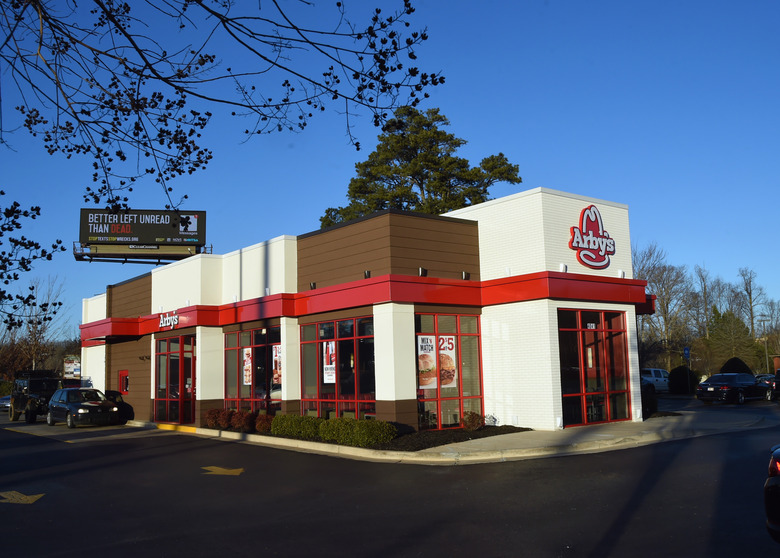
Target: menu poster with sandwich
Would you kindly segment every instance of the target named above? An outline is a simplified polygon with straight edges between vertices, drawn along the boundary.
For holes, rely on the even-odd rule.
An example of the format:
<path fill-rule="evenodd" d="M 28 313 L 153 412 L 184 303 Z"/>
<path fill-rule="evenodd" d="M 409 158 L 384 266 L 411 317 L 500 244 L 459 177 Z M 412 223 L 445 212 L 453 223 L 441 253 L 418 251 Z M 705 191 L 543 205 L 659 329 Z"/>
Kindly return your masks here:
<path fill-rule="evenodd" d="M 440 387 L 443 389 L 448 388 L 457 388 L 457 383 L 458 372 L 457 365 L 456 342 L 455 336 L 438 336 L 438 362 Z"/>
<path fill-rule="evenodd" d="M 422 335 L 417 337 L 418 377 L 418 389 L 436 389 L 437 385 L 436 344 L 436 340 L 435 336 L 424 336 Z"/>
<path fill-rule="evenodd" d="M 243 385 L 252 385 L 252 348 L 243 348 Z"/>
<path fill-rule="evenodd" d="M 324 343 L 323 352 L 323 384 L 336 384 L 335 347 L 335 341 L 329 341 Z"/>
<path fill-rule="evenodd" d="M 272 369 L 273 376 L 272 377 L 272 383 L 279 386 L 282 382 L 282 362 L 281 345 L 274 345 L 272 348 L 273 368 Z"/>

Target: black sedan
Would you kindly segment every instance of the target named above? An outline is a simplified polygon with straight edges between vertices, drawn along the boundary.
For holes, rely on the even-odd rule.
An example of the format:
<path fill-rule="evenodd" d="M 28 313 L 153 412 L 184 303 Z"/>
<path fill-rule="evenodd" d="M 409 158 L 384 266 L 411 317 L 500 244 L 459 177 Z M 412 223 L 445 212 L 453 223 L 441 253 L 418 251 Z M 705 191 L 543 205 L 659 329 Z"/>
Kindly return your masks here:
<path fill-rule="evenodd" d="M 766 517 L 766 527 L 769 533 L 776 542 L 780 543 L 780 445 L 773 447 L 770 451 L 770 458 L 768 470 L 768 477 L 764 485 L 764 501 Z"/>
<path fill-rule="evenodd" d="M 106 398 L 117 406 L 119 415 L 119 423 L 124 424 L 128 421 L 134 419 L 134 411 L 133 407 L 123 400 L 122 394 L 118 391 L 107 390 L 105 393 Z"/>
<path fill-rule="evenodd" d="M 744 373 L 723 373 L 714 375 L 699 384 L 696 390 L 696 397 L 705 403 L 710 403 L 714 401 L 732 402 L 742 404 L 749 399 L 771 399 L 771 388 L 756 379 L 752 374 Z"/>
<path fill-rule="evenodd" d="M 67 388 L 56 391 L 49 402 L 49 408 L 47 416 L 47 425 L 52 426 L 58 421 L 65 421 L 69 428 L 74 428 L 80 424 L 106 425 L 119 423 L 119 413 L 116 404 L 108 400 L 100 390 L 89 388 Z"/>

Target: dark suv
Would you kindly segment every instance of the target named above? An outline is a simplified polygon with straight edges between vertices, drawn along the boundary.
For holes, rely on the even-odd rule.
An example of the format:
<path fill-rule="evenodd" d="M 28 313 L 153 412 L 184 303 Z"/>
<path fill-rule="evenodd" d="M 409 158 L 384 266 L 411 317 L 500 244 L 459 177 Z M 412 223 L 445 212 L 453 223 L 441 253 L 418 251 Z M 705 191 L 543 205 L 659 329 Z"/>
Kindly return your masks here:
<path fill-rule="evenodd" d="M 54 392 L 61 388 L 61 379 L 51 370 L 39 370 L 37 371 L 24 371 L 16 373 L 11 395 L 9 411 L 9 419 L 16 422 L 23 412 L 27 423 L 34 423 L 39 415 L 47 415 L 49 401 Z"/>

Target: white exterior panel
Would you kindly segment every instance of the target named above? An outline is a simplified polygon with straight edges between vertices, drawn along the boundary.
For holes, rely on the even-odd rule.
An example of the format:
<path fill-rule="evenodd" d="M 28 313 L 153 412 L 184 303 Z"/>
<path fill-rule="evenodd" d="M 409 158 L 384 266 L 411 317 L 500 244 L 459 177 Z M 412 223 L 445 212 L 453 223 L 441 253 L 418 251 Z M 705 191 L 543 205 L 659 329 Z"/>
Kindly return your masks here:
<path fill-rule="evenodd" d="M 300 343 L 300 333 L 299 322 L 297 318 L 282 317 L 280 320 L 280 325 L 282 368 L 282 400 L 300 400 L 302 391 L 301 380 Z"/>
<path fill-rule="evenodd" d="M 632 278 L 628 209 L 625 205 L 543 188 L 538 188 L 447 213 L 446 216 L 479 221 L 480 274 L 482 281 L 545 271 L 558 272 L 564 270 L 571 273 L 618 277 Z M 569 247 L 573 227 L 579 227 L 582 210 L 594 204 L 602 216 L 604 229 L 615 242 L 615 252 L 606 268 L 594 269 L 581 264 L 577 259 L 577 252 Z"/>
<path fill-rule="evenodd" d="M 222 304 L 258 298 L 272 294 L 293 293 L 297 288 L 297 241 L 295 237 L 285 235 L 232 252 L 223 256 L 221 302 Z"/>
<path fill-rule="evenodd" d="M 88 379 L 92 382 L 92 386 L 105 392 L 106 358 L 106 349 L 104 344 L 90 347 L 82 347 L 81 352 L 81 376 L 82 380 Z"/>
<path fill-rule="evenodd" d="M 416 399 L 416 342 L 414 312 L 414 305 L 390 303 L 375 305 L 373 309 L 374 329 L 376 401 L 388 401 Z"/>
<path fill-rule="evenodd" d="M 224 335 L 220 328 L 196 327 L 196 377 L 195 381 L 196 391 L 196 399 L 203 400 L 224 399 L 224 384 L 225 380 L 224 371 Z"/>
<path fill-rule="evenodd" d="M 85 324 L 105 319 L 107 316 L 107 295 L 105 293 L 89 298 L 82 299 L 82 323 Z"/>
<path fill-rule="evenodd" d="M 221 289 L 221 269 L 222 257 L 205 254 L 200 254 L 181 261 L 169 264 L 163 267 L 152 270 L 152 312 L 168 312 L 193 305 L 216 305 L 220 303 L 219 296 Z"/>

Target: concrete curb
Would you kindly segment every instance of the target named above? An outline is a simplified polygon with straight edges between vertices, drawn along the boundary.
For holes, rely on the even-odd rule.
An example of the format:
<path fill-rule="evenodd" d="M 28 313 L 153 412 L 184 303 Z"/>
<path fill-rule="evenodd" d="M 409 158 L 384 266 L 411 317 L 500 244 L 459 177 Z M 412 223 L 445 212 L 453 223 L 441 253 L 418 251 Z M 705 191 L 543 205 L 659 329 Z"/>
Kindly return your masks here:
<path fill-rule="evenodd" d="M 602 434 L 603 438 L 565 443 L 548 443 L 535 447 L 496 449 L 486 449 L 471 451 L 464 451 L 446 446 L 415 452 L 376 450 L 301 440 L 274 437 L 178 425 L 147 423 L 132 420 L 129 425 L 189 434 L 226 441 L 255 444 L 275 449 L 293 451 L 380 463 L 438 466 L 464 465 L 494 463 L 627 449 L 665 442 L 743 430 L 747 428 L 767 428 L 778 425 L 776 421 L 769 421 L 763 417 L 741 424 L 706 425 L 690 426 L 682 424 L 686 418 L 691 419 L 693 415 L 682 414 L 674 420 L 657 423 L 658 427 L 617 435 L 609 433 Z"/>

